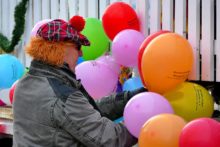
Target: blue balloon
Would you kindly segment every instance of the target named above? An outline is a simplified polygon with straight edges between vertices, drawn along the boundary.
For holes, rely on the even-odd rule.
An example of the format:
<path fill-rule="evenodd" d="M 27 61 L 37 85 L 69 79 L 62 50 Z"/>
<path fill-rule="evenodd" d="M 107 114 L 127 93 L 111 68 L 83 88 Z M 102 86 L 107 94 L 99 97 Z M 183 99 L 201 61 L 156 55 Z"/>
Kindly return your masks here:
<path fill-rule="evenodd" d="M 143 84 L 140 78 L 141 77 L 133 77 L 125 81 L 125 83 L 123 85 L 123 91 L 135 90 L 136 89 L 143 87 Z"/>
<path fill-rule="evenodd" d="M 16 57 L 9 54 L 4 54 L 0 55 L 0 89 L 10 88 L 15 81 L 22 77 L 22 76 L 24 72 L 24 67 L 21 63 Z"/>
<path fill-rule="evenodd" d="M 113 121 L 116 123 L 119 123 L 125 120 L 123 119 L 125 118 L 121 117 Z"/>
<path fill-rule="evenodd" d="M 79 57 L 77 61 L 77 65 L 83 62 L 84 62 L 84 61 L 83 57 Z"/>

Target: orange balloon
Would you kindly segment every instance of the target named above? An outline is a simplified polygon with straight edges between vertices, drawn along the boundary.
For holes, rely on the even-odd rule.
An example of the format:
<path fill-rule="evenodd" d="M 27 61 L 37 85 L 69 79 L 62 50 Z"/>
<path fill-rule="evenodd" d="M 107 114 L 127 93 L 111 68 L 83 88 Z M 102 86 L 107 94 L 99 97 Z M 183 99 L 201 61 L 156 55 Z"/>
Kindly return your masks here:
<path fill-rule="evenodd" d="M 182 118 L 176 115 L 172 114 L 159 114 L 161 115 L 157 115 L 149 119 L 143 126 L 141 130 L 138 142 L 139 146 L 140 147 L 179 147 L 179 138 L 182 130 L 186 124 L 185 120 Z"/>
<path fill-rule="evenodd" d="M 192 68 L 193 62 L 193 51 L 191 46 L 189 42 L 183 37 L 182 36 L 175 33 L 167 33 L 160 35 L 151 41 L 144 51 L 141 63 L 141 66 L 143 78 L 146 85 L 149 90 L 155 92 L 162 94 L 176 87 L 177 85 L 186 80 Z"/>

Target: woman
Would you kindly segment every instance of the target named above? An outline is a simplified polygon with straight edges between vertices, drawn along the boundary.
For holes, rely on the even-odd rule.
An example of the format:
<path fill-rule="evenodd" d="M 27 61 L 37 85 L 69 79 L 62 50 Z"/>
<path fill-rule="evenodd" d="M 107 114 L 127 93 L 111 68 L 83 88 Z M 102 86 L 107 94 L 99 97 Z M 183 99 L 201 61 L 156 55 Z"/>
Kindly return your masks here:
<path fill-rule="evenodd" d="M 37 37 L 32 38 L 29 45 L 26 49 L 26 52 L 33 57 L 29 73 L 20 80 L 16 87 L 13 106 L 14 112 L 14 127 L 13 146 L 18 147 L 32 146 L 53 147 L 81 147 L 85 146 L 92 147 L 130 147 L 136 143 L 137 139 L 132 136 L 123 124 L 115 124 L 112 120 L 122 116 L 124 107 L 130 98 L 134 95 L 147 90 L 143 88 L 133 91 L 124 92 L 104 98 L 96 102 L 87 93 L 80 82 L 76 78 L 74 72 L 78 57 L 82 54 L 81 45 L 87 46 L 91 43 L 80 33 L 85 25 L 84 19 L 79 16 L 73 16 L 68 23 L 60 19 L 51 21 L 41 26 L 37 32 Z"/>

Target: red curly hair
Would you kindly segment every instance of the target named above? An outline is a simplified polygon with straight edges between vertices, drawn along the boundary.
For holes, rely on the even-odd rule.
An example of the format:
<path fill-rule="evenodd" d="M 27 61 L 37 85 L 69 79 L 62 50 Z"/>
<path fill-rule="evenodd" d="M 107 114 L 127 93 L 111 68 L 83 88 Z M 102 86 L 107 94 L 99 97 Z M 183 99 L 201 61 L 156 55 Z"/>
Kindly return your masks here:
<path fill-rule="evenodd" d="M 65 50 L 66 46 L 70 45 L 74 45 L 73 44 L 72 42 L 56 42 L 48 41 L 38 37 L 32 37 L 29 43 L 25 48 L 26 53 L 32 57 L 33 57 L 33 59 L 39 60 L 49 64 L 52 65 L 58 66 L 62 66 L 64 62 Z"/>

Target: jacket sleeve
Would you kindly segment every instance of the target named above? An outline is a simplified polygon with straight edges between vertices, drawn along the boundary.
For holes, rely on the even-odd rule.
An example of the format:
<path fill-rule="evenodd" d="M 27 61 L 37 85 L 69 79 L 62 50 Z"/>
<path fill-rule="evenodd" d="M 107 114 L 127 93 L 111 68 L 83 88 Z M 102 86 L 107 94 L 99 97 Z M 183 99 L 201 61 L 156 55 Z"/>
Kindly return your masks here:
<path fill-rule="evenodd" d="M 105 97 L 101 99 L 96 101 L 96 105 L 97 105 L 102 115 L 110 119 L 110 120 L 114 120 L 122 116 L 123 116 L 123 114 L 124 108 L 129 99 L 128 92 L 126 91 L 127 92 L 122 92 L 117 94 L 113 94 L 107 97 Z"/>
<path fill-rule="evenodd" d="M 138 140 L 131 135 L 123 124 L 117 124 L 105 117 L 101 117 L 100 113 L 96 110 L 93 107 L 83 95 L 80 91 L 77 90 L 68 97 L 68 98 L 64 103 L 62 100 L 58 100 L 54 108 L 53 114 L 57 125 L 72 135 L 76 139 L 86 146 L 93 147 L 130 147 L 136 143 Z"/>
<path fill-rule="evenodd" d="M 112 120 L 114 120 L 122 116 L 123 116 L 123 114 L 124 108 L 127 103 L 131 98 L 137 94 L 148 91 L 147 90 L 147 89 L 143 87 L 139 88 L 134 90 L 122 92 L 115 94 L 112 95 L 108 97 L 105 97 L 100 100 L 96 101 L 96 105 L 97 105 L 102 115 Z"/>

